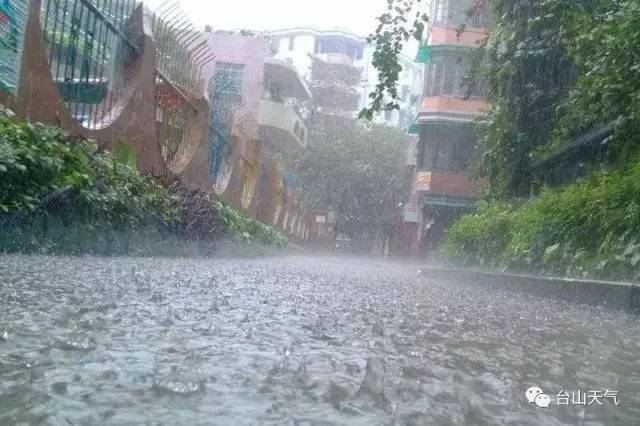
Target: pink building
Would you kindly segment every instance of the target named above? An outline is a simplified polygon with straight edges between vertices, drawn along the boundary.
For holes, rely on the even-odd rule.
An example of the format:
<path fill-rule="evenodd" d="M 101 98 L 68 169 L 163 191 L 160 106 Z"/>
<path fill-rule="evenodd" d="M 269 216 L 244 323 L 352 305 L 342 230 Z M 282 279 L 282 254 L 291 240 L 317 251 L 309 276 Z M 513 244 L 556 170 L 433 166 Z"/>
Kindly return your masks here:
<path fill-rule="evenodd" d="M 230 204 L 270 224 L 278 225 L 294 237 L 299 237 L 304 214 L 296 196 L 289 195 L 291 191 L 283 191 L 281 154 L 306 147 L 308 135 L 304 121 L 295 109 L 296 99 L 309 99 L 310 93 L 295 68 L 287 63 L 272 58 L 268 39 L 225 32 L 209 32 L 204 35 L 216 59 L 202 72 L 205 83 L 205 97 L 209 100 L 210 108 L 208 151 L 205 155 L 209 187 Z"/>

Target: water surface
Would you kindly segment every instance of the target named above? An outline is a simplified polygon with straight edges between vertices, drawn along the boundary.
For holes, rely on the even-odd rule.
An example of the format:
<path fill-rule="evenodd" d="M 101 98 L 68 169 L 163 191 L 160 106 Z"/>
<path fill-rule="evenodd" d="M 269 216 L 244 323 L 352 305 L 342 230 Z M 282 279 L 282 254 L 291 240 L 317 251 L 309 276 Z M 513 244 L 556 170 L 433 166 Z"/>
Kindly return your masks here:
<path fill-rule="evenodd" d="M 434 280 L 411 266 L 371 261 L 305 257 L 268 258 L 256 260 L 208 260 L 0 256 L 0 424 L 218 424 L 222 425 L 263 424 L 308 425 L 545 424 L 637 424 L 640 414 L 640 321 L 637 317 L 508 291 Z M 618 390 L 620 404 L 558 406 L 554 398 L 560 390 Z M 524 391 L 536 384 L 554 399 L 547 410 L 526 402 Z"/>

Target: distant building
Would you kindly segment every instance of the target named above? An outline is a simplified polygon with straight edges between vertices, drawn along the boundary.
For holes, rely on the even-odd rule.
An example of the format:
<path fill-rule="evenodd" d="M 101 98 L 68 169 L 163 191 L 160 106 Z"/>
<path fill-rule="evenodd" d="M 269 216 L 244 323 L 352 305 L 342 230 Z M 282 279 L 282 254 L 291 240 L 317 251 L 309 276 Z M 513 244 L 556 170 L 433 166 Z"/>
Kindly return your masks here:
<path fill-rule="evenodd" d="M 467 168 L 479 142 L 472 122 L 485 110 L 489 109 L 482 86 L 472 90 L 463 83 L 470 68 L 469 54 L 487 35 L 491 17 L 485 0 L 433 0 L 431 14 L 432 19 L 426 41 L 421 47 L 416 60 L 426 64 L 426 75 L 422 101 L 415 128 L 419 133 L 419 139 L 408 166 L 415 174 L 406 208 L 405 222 L 412 224 L 416 232 L 414 252 L 420 248 L 427 250 L 439 244 L 448 225 L 459 215 L 473 210 L 484 186 L 484 182 L 470 179 Z M 465 31 L 459 34 L 460 24 L 465 24 Z"/>
<path fill-rule="evenodd" d="M 295 67 L 287 62 L 273 58 L 267 38 L 222 31 L 203 33 L 210 49 L 215 55 L 215 61 L 205 68 L 203 75 L 206 85 L 205 95 L 211 104 L 209 121 L 208 166 L 209 183 L 223 199 L 269 224 L 279 227 L 295 238 L 304 239 L 307 232 L 303 206 L 298 202 L 296 190 L 283 179 L 284 170 L 280 160 L 281 156 L 293 150 L 304 149 L 308 141 L 308 133 L 305 122 L 294 106 L 298 100 L 309 100 L 310 93 Z"/>
<path fill-rule="evenodd" d="M 276 58 L 288 61 L 300 70 L 305 79 L 310 80 L 313 57 L 332 63 L 347 65 L 357 68 L 360 73 L 360 82 L 357 87 L 359 98 L 357 106 L 352 113 L 356 114 L 368 104 L 369 94 L 374 88 L 377 83 L 377 72 L 372 63 L 373 48 L 367 44 L 366 39 L 349 32 L 339 29 L 321 30 L 310 28 L 293 28 L 270 33 L 271 45 Z M 376 123 L 407 129 L 412 123 L 417 113 L 422 92 L 423 66 L 414 62 L 410 58 L 403 55 L 400 60 L 403 70 L 399 78 L 400 110 L 380 112 L 373 118 Z"/>

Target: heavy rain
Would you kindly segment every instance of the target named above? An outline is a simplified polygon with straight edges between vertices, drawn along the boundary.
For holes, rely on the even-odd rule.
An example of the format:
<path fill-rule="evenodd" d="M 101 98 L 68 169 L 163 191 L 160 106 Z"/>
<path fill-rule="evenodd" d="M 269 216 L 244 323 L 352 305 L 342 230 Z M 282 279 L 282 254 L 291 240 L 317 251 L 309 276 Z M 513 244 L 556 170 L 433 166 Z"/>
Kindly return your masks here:
<path fill-rule="evenodd" d="M 299 257 L 217 261 L 198 260 L 20 257 L 3 257 L 0 272 L 5 282 L 0 296 L 4 310 L 0 319 L 2 375 L 0 410 L 4 424 L 144 424 L 149 421 L 165 424 L 537 424 L 633 424 L 638 417 L 640 377 L 636 366 L 640 340 L 638 317 L 565 303 L 542 297 L 523 298 L 518 292 L 485 288 L 468 283 L 445 282 L 417 274 L 415 266 L 366 260 Z M 526 401 L 525 392 L 533 383 L 554 397 L 561 391 L 618 390 L 619 406 L 609 400 L 600 406 L 567 406 L 545 411 Z"/>
<path fill-rule="evenodd" d="M 181 0 L 5 0 L 0 5 L 0 425 L 634 425 L 640 421 L 640 111 L 640 0 L 238 0 L 228 3 Z"/>

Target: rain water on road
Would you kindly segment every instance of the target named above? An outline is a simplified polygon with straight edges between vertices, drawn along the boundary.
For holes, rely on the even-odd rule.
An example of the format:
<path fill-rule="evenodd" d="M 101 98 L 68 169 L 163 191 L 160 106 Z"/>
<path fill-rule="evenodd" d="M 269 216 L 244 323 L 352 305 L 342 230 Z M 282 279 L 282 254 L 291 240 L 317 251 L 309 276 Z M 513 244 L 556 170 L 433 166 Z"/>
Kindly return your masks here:
<path fill-rule="evenodd" d="M 91 258 L 0 256 L 0 424 L 217 424 L 354 425 L 499 424 L 635 424 L 640 418 L 640 319 L 629 315 L 539 298 L 508 290 L 486 289 L 466 283 L 441 282 L 416 273 L 416 266 L 359 260 L 304 257 L 290 257 L 243 260 Z M 617 391 L 618 406 L 611 397 L 586 404 L 558 405 L 557 393 L 575 391 Z M 526 401 L 525 390 L 537 385 L 553 399 L 550 408 L 540 408 Z"/>

